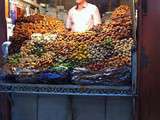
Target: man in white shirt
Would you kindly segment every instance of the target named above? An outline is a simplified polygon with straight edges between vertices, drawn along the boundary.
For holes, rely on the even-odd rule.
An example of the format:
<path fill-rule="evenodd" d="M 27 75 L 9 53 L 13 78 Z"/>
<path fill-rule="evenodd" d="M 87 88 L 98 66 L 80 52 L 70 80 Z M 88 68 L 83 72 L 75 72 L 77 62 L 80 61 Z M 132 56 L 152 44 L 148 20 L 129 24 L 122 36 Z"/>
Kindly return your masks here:
<path fill-rule="evenodd" d="M 94 5 L 87 2 L 85 1 L 87 0 L 76 0 L 76 3 L 77 5 L 70 9 L 68 15 L 66 23 L 66 28 L 72 31 L 73 32 L 85 32 L 94 27 L 94 26 L 98 26 L 96 25 L 101 24 L 101 20 L 100 15 L 98 8 Z"/>

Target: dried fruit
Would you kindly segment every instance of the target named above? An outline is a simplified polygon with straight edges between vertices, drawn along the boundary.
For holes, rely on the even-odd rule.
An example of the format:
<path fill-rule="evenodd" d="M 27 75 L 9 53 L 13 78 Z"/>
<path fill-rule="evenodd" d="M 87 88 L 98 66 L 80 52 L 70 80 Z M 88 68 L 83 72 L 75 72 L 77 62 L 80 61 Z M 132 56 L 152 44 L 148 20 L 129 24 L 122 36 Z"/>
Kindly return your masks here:
<path fill-rule="evenodd" d="M 26 40 L 31 40 L 31 35 L 34 33 L 39 33 L 43 34 L 48 33 L 61 33 L 65 32 L 65 28 L 63 22 L 55 18 L 42 15 L 36 14 L 37 15 L 32 15 L 28 17 L 19 18 L 16 23 L 14 30 L 13 37 L 11 40 L 12 43 L 10 49 L 10 53 L 14 53 L 12 54 L 19 52 L 22 45 Z"/>
<path fill-rule="evenodd" d="M 132 20 L 130 8 L 126 5 L 122 5 L 115 10 L 112 14 L 110 23 L 106 24 L 98 25 L 100 26 L 95 27 L 89 31 L 84 33 L 77 33 L 66 31 L 62 22 L 56 19 L 45 16 L 39 15 L 35 15 L 28 17 L 20 18 L 17 22 L 14 32 L 11 49 L 16 52 L 19 51 L 20 58 L 16 59 L 13 55 L 9 57 L 9 63 L 15 66 L 24 68 L 45 69 L 50 68 L 48 67 L 59 65 L 71 63 L 73 67 L 86 67 L 90 69 L 95 71 L 100 70 L 104 68 L 116 67 L 120 67 L 126 65 L 131 65 L 131 48 L 135 42 L 132 38 Z M 32 36 L 33 40 L 31 38 L 32 33 L 40 33 Z"/>

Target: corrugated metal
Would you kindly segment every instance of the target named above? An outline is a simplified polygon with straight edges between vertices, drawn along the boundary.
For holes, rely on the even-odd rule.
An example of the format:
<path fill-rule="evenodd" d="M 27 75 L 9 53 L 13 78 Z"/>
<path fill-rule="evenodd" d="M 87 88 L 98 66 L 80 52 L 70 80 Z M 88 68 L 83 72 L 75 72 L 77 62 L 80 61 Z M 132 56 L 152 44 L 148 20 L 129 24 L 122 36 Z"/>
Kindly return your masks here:
<path fill-rule="evenodd" d="M 13 101 L 12 106 L 11 110 L 12 108 L 12 120 L 38 120 L 37 115 L 37 105 L 38 107 L 37 100 L 36 102 L 37 96 L 35 95 L 28 95 L 30 96 L 26 95 L 14 94 L 13 96 L 12 94 L 12 99 Z"/>
<path fill-rule="evenodd" d="M 70 106 L 68 105 L 70 105 L 69 101 L 68 96 L 39 96 L 38 99 L 38 119 L 36 120 L 71 120 L 70 110 Z"/>
<path fill-rule="evenodd" d="M 77 96 L 45 96 L 25 95 L 20 94 L 22 95 L 13 94 L 12 120 L 133 120 L 132 113 L 132 98 L 128 97 L 125 98 L 121 97 L 97 97 Z"/>
<path fill-rule="evenodd" d="M 106 109 L 105 105 L 106 101 L 105 102 L 105 97 L 88 97 L 81 96 L 77 97 L 72 97 L 72 104 L 73 110 L 72 108 L 73 116 L 73 120 L 106 120 Z"/>
<path fill-rule="evenodd" d="M 107 119 L 105 120 L 134 120 L 132 108 L 132 98 L 128 98 L 112 97 L 108 97 L 106 103 L 107 101 L 106 106 L 107 110 L 106 111 L 106 115 Z"/>

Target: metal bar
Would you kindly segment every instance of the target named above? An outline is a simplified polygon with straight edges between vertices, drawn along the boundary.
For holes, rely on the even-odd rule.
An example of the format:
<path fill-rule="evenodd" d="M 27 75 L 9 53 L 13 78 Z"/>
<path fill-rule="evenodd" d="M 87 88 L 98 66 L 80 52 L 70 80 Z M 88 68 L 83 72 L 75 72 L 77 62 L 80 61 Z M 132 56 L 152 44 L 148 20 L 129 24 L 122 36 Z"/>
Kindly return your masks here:
<path fill-rule="evenodd" d="M 138 11 L 136 9 L 136 4 L 135 6 L 136 1 L 134 0 L 131 1 L 132 11 L 133 25 L 133 34 L 134 32 L 133 37 L 136 42 L 134 47 L 133 45 L 132 52 L 132 89 L 135 95 L 137 92 L 137 29 L 138 17 L 137 13 L 138 15 Z"/>
<path fill-rule="evenodd" d="M 133 120 L 136 120 L 136 97 L 133 97 L 132 100 L 132 114 L 133 112 L 132 116 L 133 114 Z"/>
<path fill-rule="evenodd" d="M 142 0 L 142 11 L 144 16 L 146 16 L 148 12 L 148 0 Z"/>
<path fill-rule="evenodd" d="M 132 88 L 128 86 L 88 86 L 70 85 L 40 85 L 22 84 L 15 84 L 3 83 L 1 84 L 0 85 L 0 92 L 3 93 L 15 93 L 32 94 L 40 94 L 57 95 L 74 95 L 91 96 L 136 96 L 133 93 Z"/>

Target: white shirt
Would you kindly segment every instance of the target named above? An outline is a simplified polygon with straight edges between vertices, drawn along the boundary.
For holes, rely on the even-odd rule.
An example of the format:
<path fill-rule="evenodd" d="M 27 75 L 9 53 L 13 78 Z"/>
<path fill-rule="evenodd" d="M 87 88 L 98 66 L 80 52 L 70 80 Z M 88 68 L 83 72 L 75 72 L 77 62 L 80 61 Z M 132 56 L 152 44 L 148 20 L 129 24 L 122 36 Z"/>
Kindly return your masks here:
<path fill-rule="evenodd" d="M 69 10 L 69 11 L 66 23 L 66 28 L 71 29 L 71 31 L 76 32 L 83 32 L 87 31 L 92 28 L 92 27 L 97 25 L 100 24 L 101 24 L 101 20 L 100 15 L 98 8 L 94 5 L 89 3 L 87 3 L 83 6 L 85 7 L 80 10 L 76 9 L 76 6 L 75 6 Z"/>

